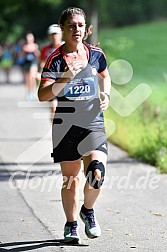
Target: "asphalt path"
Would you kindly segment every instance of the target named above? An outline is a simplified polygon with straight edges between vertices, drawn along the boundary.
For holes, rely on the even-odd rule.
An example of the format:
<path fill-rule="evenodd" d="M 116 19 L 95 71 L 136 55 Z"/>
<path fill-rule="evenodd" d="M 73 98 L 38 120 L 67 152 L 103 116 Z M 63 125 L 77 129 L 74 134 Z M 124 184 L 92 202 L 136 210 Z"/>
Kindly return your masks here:
<path fill-rule="evenodd" d="M 48 103 L 39 103 L 38 100 L 31 102 L 25 101 L 25 86 L 21 81 L 21 77 L 13 78 L 10 84 L 4 84 L 1 75 L 0 92 L 0 209 L 0 251 L 44 251 L 48 252 L 53 251 L 86 251 L 99 252 L 103 251 L 112 252 L 124 252 L 128 251 L 143 252 L 165 252 L 167 243 L 167 176 L 158 173 L 156 168 L 138 161 L 129 157 L 126 153 L 115 146 L 109 143 L 109 151 L 106 176 L 102 191 L 95 205 L 95 209 L 96 215 L 102 230 L 102 234 L 99 238 L 91 240 L 87 238 L 84 232 L 84 225 L 78 216 L 79 228 L 79 232 L 83 243 L 79 245 L 65 245 L 63 242 L 63 230 L 65 218 L 62 208 L 60 189 L 62 181 L 59 164 L 53 164 L 50 154 L 52 150 L 51 137 L 51 133 L 50 112 Z M 83 203 L 83 190 L 84 178 L 82 169 L 81 174 L 80 197 L 80 207 Z"/>

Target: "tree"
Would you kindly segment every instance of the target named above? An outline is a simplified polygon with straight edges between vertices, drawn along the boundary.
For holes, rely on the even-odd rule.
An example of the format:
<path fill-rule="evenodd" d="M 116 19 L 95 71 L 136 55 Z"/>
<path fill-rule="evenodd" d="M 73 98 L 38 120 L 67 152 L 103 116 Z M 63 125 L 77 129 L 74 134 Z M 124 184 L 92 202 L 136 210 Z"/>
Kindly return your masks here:
<path fill-rule="evenodd" d="M 46 34 L 46 30 L 48 25 L 55 21 L 57 14 L 57 20 L 59 15 L 58 8 L 60 5 L 61 0 L 7 0 L 9 1 L 4 0 L 0 0 L 1 11 L 0 20 L 0 41 L 3 42 L 7 39 L 12 40 L 16 39 L 17 37 L 22 36 L 26 31 L 30 30 L 36 34 L 39 38 L 42 37 L 42 34 Z"/>
<path fill-rule="evenodd" d="M 78 0 L 0 0 L 1 11 L 0 20 L 0 39 L 1 43 L 7 39 L 14 40 L 19 37 L 23 36 L 25 32 L 29 30 L 33 32 L 39 39 L 43 39 L 46 35 L 46 31 L 48 26 L 53 23 L 57 23 L 59 17 L 62 10 L 70 6 L 77 6 L 84 9 L 87 15 L 88 19 L 88 25 L 91 24 L 93 25 L 93 33 L 89 38 L 90 43 L 95 44 L 98 42 L 98 26 L 123 26 L 129 24 L 133 24 L 148 21 L 167 16 L 166 10 L 167 6 L 166 0 L 146 0 L 106 0 L 102 1 L 96 0 L 84 0 L 86 1 Z"/>
<path fill-rule="evenodd" d="M 89 21 L 90 23 L 93 27 L 93 32 L 89 39 L 89 42 L 92 44 L 97 44 L 98 42 L 98 1 L 96 0 L 87 0 L 87 16 L 89 17 Z"/>

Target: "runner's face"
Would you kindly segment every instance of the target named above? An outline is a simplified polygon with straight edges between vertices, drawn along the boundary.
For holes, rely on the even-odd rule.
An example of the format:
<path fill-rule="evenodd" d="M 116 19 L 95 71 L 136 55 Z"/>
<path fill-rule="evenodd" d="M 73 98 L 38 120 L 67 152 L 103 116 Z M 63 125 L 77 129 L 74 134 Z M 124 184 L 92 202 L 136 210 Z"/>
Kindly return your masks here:
<path fill-rule="evenodd" d="M 26 38 L 27 42 L 32 43 L 34 42 L 34 35 L 32 33 L 28 33 L 26 36 Z"/>
<path fill-rule="evenodd" d="M 85 20 L 84 16 L 80 15 L 77 15 L 70 17 L 66 20 L 64 25 L 61 27 L 64 33 L 65 40 L 68 41 L 73 41 L 78 42 L 82 41 L 83 38 L 85 34 L 85 26 L 86 28 Z"/>

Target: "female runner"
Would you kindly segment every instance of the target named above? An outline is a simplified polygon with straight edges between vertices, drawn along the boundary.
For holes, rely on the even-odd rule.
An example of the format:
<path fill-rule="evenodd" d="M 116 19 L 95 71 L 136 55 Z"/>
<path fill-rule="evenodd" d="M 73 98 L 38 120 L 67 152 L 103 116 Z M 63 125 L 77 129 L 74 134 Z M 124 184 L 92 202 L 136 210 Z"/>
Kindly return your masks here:
<path fill-rule="evenodd" d="M 101 236 L 101 230 L 94 213 L 94 205 L 99 195 L 104 178 L 107 158 L 107 146 L 103 115 L 103 111 L 106 110 L 109 104 L 109 98 L 111 83 L 107 67 L 105 55 L 101 49 L 85 43 L 84 40 L 86 29 L 86 17 L 84 11 L 78 8 L 70 7 L 63 11 L 60 20 L 60 26 L 63 32 L 65 43 L 50 55 L 43 69 L 41 81 L 38 92 L 39 101 L 48 101 L 56 97 L 58 101 L 58 104 L 53 122 L 53 151 L 52 155 L 55 163 L 60 163 L 63 179 L 63 184 L 61 192 L 62 196 L 62 202 L 67 221 L 64 227 L 64 237 L 66 242 L 79 242 L 80 238 L 78 231 L 77 217 L 79 201 L 79 189 L 81 162 L 83 158 L 84 170 L 86 178 L 84 189 L 84 203 L 81 208 L 80 213 L 80 217 L 85 224 L 85 233 L 90 238 L 95 238 Z"/>

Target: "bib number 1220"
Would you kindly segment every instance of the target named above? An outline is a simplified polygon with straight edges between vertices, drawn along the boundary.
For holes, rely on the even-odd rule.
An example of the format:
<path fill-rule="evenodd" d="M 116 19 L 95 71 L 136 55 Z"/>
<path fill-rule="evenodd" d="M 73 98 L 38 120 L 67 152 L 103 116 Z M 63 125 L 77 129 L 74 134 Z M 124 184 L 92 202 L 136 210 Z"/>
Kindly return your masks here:
<path fill-rule="evenodd" d="M 80 85 L 82 86 L 77 86 L 69 87 L 69 90 L 71 95 L 76 94 L 80 95 L 78 94 L 90 93 L 90 86 L 88 85 Z"/>

